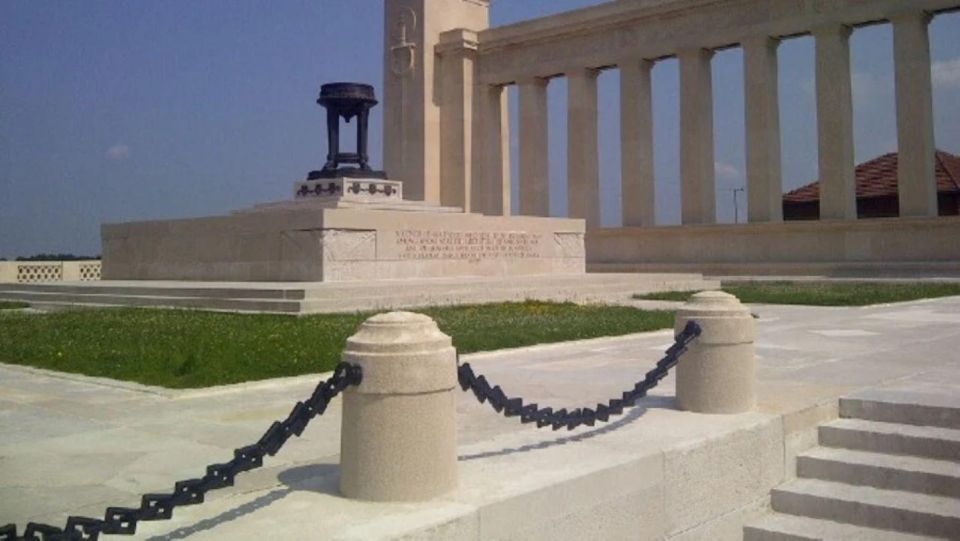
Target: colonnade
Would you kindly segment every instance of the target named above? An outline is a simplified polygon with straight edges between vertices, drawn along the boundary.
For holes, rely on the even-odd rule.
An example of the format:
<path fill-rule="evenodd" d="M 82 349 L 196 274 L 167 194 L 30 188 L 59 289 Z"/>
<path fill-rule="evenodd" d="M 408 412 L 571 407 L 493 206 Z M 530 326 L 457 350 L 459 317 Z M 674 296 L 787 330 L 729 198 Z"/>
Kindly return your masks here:
<path fill-rule="evenodd" d="M 549 215 L 549 160 L 548 135 L 547 85 L 552 77 L 566 76 L 568 88 L 567 131 L 568 216 L 585 219 L 590 228 L 600 227 L 597 78 L 600 68 L 584 66 L 546 77 L 532 75 L 510 82 L 519 88 L 519 210 L 522 215 L 545 216 Z M 927 29 L 932 15 L 919 9 L 906 9 L 886 18 L 893 28 L 898 143 L 900 215 L 913 217 L 937 215 L 930 49 Z M 856 220 L 856 204 L 850 40 L 852 27 L 844 24 L 824 24 L 808 29 L 815 41 L 816 102 L 822 220 Z M 749 222 L 779 222 L 783 220 L 777 50 L 781 36 L 757 35 L 742 38 L 737 45 L 743 48 L 748 214 Z M 680 79 L 680 135 L 681 219 L 683 224 L 716 223 L 711 59 L 715 51 L 709 48 L 685 47 L 669 56 L 678 59 Z M 657 60 L 639 56 L 615 59 L 601 68 L 617 67 L 620 71 L 620 135 L 623 226 L 655 226 L 651 71 Z M 509 147 L 503 143 L 509 137 L 504 84 L 478 83 L 481 99 L 476 128 L 483 133 L 472 158 L 482 163 L 475 170 L 473 193 L 496 191 L 498 201 L 474 209 L 496 214 L 509 212 Z"/>

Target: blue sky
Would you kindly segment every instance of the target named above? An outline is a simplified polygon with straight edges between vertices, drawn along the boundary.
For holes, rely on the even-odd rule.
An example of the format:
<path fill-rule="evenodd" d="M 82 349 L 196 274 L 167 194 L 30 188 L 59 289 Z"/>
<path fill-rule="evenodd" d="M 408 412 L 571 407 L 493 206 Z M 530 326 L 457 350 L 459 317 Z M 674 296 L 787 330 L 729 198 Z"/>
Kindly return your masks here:
<path fill-rule="evenodd" d="M 130 220 L 207 215 L 290 197 L 293 182 L 321 164 L 326 145 L 321 108 L 314 103 L 320 83 L 338 80 L 365 81 L 382 88 L 382 8 L 380 0 L 205 0 L 201 1 L 5 0 L 0 4 L 0 237 L 0 258 L 46 252 L 99 253 L 99 223 Z M 896 149 L 891 27 L 885 25 L 856 30 L 852 39 L 857 161 Z M 813 89 L 813 40 L 799 37 L 780 45 L 783 164 L 785 188 L 794 188 L 816 178 L 816 131 Z M 742 54 L 730 49 L 713 57 L 718 209 L 720 221 L 733 221 L 733 188 L 744 186 Z M 668 59 L 654 67 L 655 148 L 658 223 L 679 222 L 677 62 Z M 960 154 L 960 13 L 937 17 L 930 27 L 934 64 L 937 147 Z M 619 225 L 618 73 L 611 69 L 600 76 L 603 224 Z M 565 215 L 565 83 L 558 79 L 550 84 L 551 213 Z M 499 25 L 598 3 L 594 0 L 494 0 L 492 22 Z M 379 106 L 370 121 L 373 164 L 381 164 L 381 119 Z M 741 192 L 739 202 L 742 221 L 746 199 Z M 516 93 L 511 91 L 512 109 L 516 108 Z"/>

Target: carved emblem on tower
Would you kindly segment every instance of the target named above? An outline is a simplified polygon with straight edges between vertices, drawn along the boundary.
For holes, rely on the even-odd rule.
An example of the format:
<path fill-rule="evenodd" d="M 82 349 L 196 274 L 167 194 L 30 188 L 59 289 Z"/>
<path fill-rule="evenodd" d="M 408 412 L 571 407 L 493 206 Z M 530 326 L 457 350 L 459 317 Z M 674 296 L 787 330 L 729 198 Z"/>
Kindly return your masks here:
<path fill-rule="evenodd" d="M 391 58 L 391 70 L 395 75 L 403 77 L 413 73 L 416 68 L 416 43 L 409 38 L 416 32 L 417 18 L 416 13 L 408 7 L 402 7 L 397 14 L 393 26 L 393 43 L 390 48 Z"/>

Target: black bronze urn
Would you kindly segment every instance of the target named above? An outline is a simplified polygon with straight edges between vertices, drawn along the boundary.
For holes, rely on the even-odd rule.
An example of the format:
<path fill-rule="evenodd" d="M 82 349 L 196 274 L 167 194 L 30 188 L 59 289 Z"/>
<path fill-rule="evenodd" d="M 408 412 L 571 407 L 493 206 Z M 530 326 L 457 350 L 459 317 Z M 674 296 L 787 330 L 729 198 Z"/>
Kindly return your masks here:
<path fill-rule="evenodd" d="M 368 119 L 370 109 L 377 104 L 373 86 L 360 83 L 337 82 L 322 85 L 320 95 L 317 102 L 325 108 L 327 113 L 328 152 L 326 162 L 321 170 L 309 172 L 308 180 L 324 178 L 349 177 L 386 178 L 385 172 L 372 170 L 368 163 Z M 356 116 L 357 120 L 357 140 L 355 153 L 339 152 L 339 121 L 341 117 L 347 122 Z M 341 167 L 342 164 L 356 164 L 356 167 Z"/>

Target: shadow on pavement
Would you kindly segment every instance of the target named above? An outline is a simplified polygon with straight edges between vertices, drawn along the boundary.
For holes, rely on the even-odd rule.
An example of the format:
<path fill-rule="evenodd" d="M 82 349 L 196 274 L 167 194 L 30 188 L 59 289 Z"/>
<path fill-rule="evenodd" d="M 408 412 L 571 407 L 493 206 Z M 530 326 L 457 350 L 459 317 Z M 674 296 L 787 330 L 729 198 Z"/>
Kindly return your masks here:
<path fill-rule="evenodd" d="M 278 473 L 277 480 L 283 485 L 259 496 L 253 500 L 223 512 L 214 517 L 201 520 L 191 525 L 178 528 L 166 534 L 150 537 L 147 541 L 170 541 L 184 539 L 198 533 L 211 530 L 222 524 L 253 513 L 270 505 L 296 491 L 307 491 L 324 493 L 338 496 L 339 465 L 333 464 L 308 464 L 289 468 Z"/>

